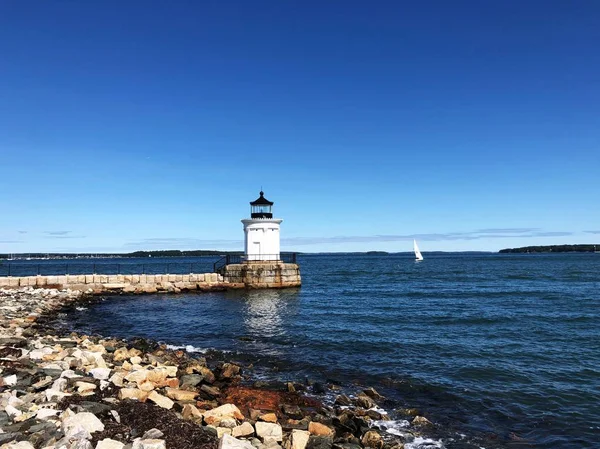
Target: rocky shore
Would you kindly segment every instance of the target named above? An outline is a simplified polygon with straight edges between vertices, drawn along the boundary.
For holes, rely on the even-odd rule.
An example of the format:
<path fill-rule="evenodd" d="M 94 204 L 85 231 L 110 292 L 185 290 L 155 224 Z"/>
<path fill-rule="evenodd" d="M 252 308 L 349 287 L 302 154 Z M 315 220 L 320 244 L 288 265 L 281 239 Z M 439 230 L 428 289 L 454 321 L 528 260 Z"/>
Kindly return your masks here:
<path fill-rule="evenodd" d="M 406 410 L 407 426 L 401 435 L 392 435 L 381 428 L 389 416 L 379 407 L 386 400 L 372 388 L 349 395 L 339 394 L 329 405 L 320 394 L 333 386 L 290 382 L 264 385 L 245 374 L 250 368 L 227 362 L 211 362 L 142 338 L 129 341 L 74 334 L 63 335 L 48 323 L 52 316 L 89 299 L 79 291 L 26 288 L 0 290 L 0 449 L 60 449 L 255 449 L 397 449 L 417 447 L 421 431 L 434 428 L 433 424 L 413 410 Z"/>

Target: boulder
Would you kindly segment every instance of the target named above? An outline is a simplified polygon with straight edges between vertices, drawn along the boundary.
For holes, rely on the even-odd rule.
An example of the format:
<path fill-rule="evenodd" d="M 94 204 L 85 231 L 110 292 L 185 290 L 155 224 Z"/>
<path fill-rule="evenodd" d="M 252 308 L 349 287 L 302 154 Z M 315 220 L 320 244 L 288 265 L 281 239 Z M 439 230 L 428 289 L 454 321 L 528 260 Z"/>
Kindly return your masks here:
<path fill-rule="evenodd" d="M 232 429 L 232 436 L 235 437 L 246 437 L 253 436 L 254 434 L 254 427 L 248 422 L 243 422 L 241 425 L 237 426 Z"/>
<path fill-rule="evenodd" d="M 331 428 L 325 425 L 315 421 L 309 423 L 308 427 L 308 431 L 311 435 L 320 436 L 333 436 L 334 432 Z"/>
<path fill-rule="evenodd" d="M 7 376 L 2 379 L 3 383 L 3 385 L 8 386 L 12 386 L 16 385 L 17 381 L 17 377 L 14 373 L 13 375 Z"/>
<path fill-rule="evenodd" d="M 237 365 L 230 363 L 224 363 L 221 369 L 221 377 L 224 378 L 231 378 L 238 374 L 240 371 L 240 367 Z"/>
<path fill-rule="evenodd" d="M 187 420 L 191 419 L 191 420 L 199 418 L 202 418 L 202 414 L 194 405 L 190 404 L 185 404 L 182 410 L 182 417 Z"/>
<path fill-rule="evenodd" d="M 79 382 L 75 382 L 75 387 L 76 385 L 78 393 L 83 393 L 95 390 L 97 387 L 97 385 L 92 383 L 77 381 Z"/>
<path fill-rule="evenodd" d="M 106 368 L 95 368 L 91 370 L 90 370 L 89 374 L 90 374 L 95 378 L 93 379 L 103 380 L 107 380 L 109 377 L 111 370 L 112 369 Z"/>
<path fill-rule="evenodd" d="M 166 449 L 166 444 L 164 440 L 160 439 L 144 439 L 138 438 L 133 441 L 132 449 Z"/>
<path fill-rule="evenodd" d="M 138 384 L 138 388 L 143 391 L 148 392 L 152 391 L 155 387 L 154 383 L 148 380 L 144 380 L 141 384 Z"/>
<path fill-rule="evenodd" d="M 225 435 L 231 435 L 232 432 L 232 428 L 218 427 L 216 428 L 217 434 L 217 438 L 220 438 Z"/>
<path fill-rule="evenodd" d="M 310 437 L 310 433 L 308 431 L 293 429 L 284 444 L 284 449 L 305 449 Z"/>
<path fill-rule="evenodd" d="M 119 387 L 123 387 L 124 383 L 124 375 L 121 373 L 116 373 L 112 375 L 109 380 L 111 382 L 115 385 Z"/>
<path fill-rule="evenodd" d="M 59 413 L 59 410 L 57 410 L 46 408 L 41 408 L 37 410 L 36 414 L 36 418 L 40 420 L 45 420 L 49 418 L 54 417 Z"/>
<path fill-rule="evenodd" d="M 219 423 L 222 419 L 227 418 L 233 418 L 243 420 L 244 416 L 236 406 L 232 404 L 225 404 L 215 408 L 208 411 L 203 414 L 204 420 L 207 424 L 211 425 L 215 425 Z"/>
<path fill-rule="evenodd" d="M 170 399 L 157 393 L 156 391 L 153 391 L 148 395 L 148 399 L 155 403 L 157 405 L 163 408 L 170 409 L 173 407 L 174 402 Z"/>
<path fill-rule="evenodd" d="M 311 435 L 307 444 L 306 449 L 331 449 L 333 442 L 333 437 L 319 436 Z"/>
<path fill-rule="evenodd" d="M 124 446 L 124 444 L 118 441 L 108 438 L 104 439 L 98 442 L 95 449 L 122 449 Z"/>
<path fill-rule="evenodd" d="M 259 416 L 258 419 L 262 421 L 271 423 L 275 423 L 278 421 L 277 417 L 275 413 L 267 413 Z"/>
<path fill-rule="evenodd" d="M 219 423 L 219 427 L 227 428 L 232 429 L 237 426 L 237 420 L 231 417 L 227 417 L 222 419 Z"/>
<path fill-rule="evenodd" d="M 379 449 L 383 447 L 383 440 L 380 434 L 377 431 L 371 430 L 366 432 L 363 436 L 361 441 L 364 447 L 375 448 Z"/>
<path fill-rule="evenodd" d="M 87 412 L 82 412 L 66 418 L 62 423 L 62 429 L 66 436 L 72 436 L 78 433 L 82 430 L 90 434 L 97 431 L 104 431 L 104 425 L 94 414 Z"/>
<path fill-rule="evenodd" d="M 265 443 L 271 441 L 282 442 L 282 428 L 279 424 L 260 421 L 255 423 L 256 432 L 257 436 Z"/>
<path fill-rule="evenodd" d="M 153 428 L 143 433 L 145 434 L 142 435 L 142 440 L 151 439 L 159 439 L 163 437 L 164 433 L 158 429 L 157 428 Z"/>
<path fill-rule="evenodd" d="M 211 398 L 215 398 L 219 396 L 220 396 L 221 393 L 219 388 L 217 387 L 213 387 L 205 384 L 201 386 L 201 391 L 203 392 Z"/>
<path fill-rule="evenodd" d="M 282 406 L 282 410 L 284 414 L 293 419 L 302 419 L 304 415 L 302 411 L 299 406 L 295 405 L 291 405 L 285 404 L 283 405 Z"/>
<path fill-rule="evenodd" d="M 249 441 L 245 440 L 239 440 L 225 433 L 220 439 L 218 449 L 255 449 Z M 28 448 L 22 448 L 25 449 L 30 449 Z"/>
<path fill-rule="evenodd" d="M 434 424 L 426 418 L 422 416 L 416 416 L 412 421 L 412 425 L 417 426 L 423 427 L 424 426 L 431 426 Z"/>
<path fill-rule="evenodd" d="M 215 379 L 215 375 L 214 374 L 209 368 L 203 366 L 199 366 L 195 368 L 203 378 L 203 380 L 210 384 L 214 383 Z"/>
<path fill-rule="evenodd" d="M 203 376 L 199 374 L 187 374 L 181 377 L 181 386 L 182 388 L 189 387 L 194 387 L 201 383 L 203 379 Z"/>
<path fill-rule="evenodd" d="M 143 391 L 136 388 L 121 388 L 118 396 L 120 400 L 127 399 L 133 399 L 137 400 L 141 402 L 145 402 L 148 397 L 148 393 Z"/>
<path fill-rule="evenodd" d="M 344 395 L 340 395 L 336 397 L 335 402 L 336 405 L 344 406 L 348 406 L 352 405 L 352 401 L 351 400 L 348 396 Z"/>
<path fill-rule="evenodd" d="M 363 389 L 364 394 L 375 400 L 383 400 L 386 398 L 380 394 L 373 388 L 369 388 L 364 390 Z"/>
<path fill-rule="evenodd" d="M 125 380 L 136 383 L 139 385 L 145 381 L 147 380 L 148 372 L 148 371 L 143 369 L 141 370 L 133 371 L 126 376 L 125 375 Z"/>
<path fill-rule="evenodd" d="M 197 392 L 193 391 L 184 390 L 171 388 L 166 388 L 166 396 L 177 401 L 193 401 L 197 395 Z"/>
<path fill-rule="evenodd" d="M 34 447 L 30 442 L 26 441 L 20 441 L 18 442 L 14 441 L 1 446 L 3 447 L 1 448 L 12 449 L 34 449 Z"/>
<path fill-rule="evenodd" d="M 372 408 L 376 406 L 376 403 L 370 397 L 363 393 L 362 393 L 358 395 L 358 397 L 354 400 L 354 404 L 358 406 L 363 408 L 368 409 Z"/>

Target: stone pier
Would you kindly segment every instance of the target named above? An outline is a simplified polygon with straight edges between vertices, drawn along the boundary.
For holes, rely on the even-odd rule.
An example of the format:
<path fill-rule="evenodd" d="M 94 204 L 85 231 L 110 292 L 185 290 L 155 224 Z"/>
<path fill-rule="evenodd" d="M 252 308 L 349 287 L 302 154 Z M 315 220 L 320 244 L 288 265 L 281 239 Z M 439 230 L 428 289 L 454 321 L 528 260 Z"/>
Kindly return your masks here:
<path fill-rule="evenodd" d="M 301 283 L 300 273 L 298 265 L 275 261 L 271 262 L 250 262 L 228 265 L 223 270 L 223 274 L 215 273 L 189 274 L 107 275 L 95 274 L 73 275 L 7 277 L 0 277 L 0 288 L 14 288 L 27 287 L 61 289 L 67 289 L 96 294 L 121 293 L 135 293 L 133 294 L 164 292 L 199 291 L 209 291 L 250 288 L 275 288 L 298 287 Z"/>
<path fill-rule="evenodd" d="M 240 288 L 236 286 L 228 285 L 224 280 L 222 275 L 215 273 L 204 273 L 202 274 L 182 274 L 112 275 L 89 274 L 83 275 L 38 276 L 11 277 L 0 277 L 0 288 L 13 288 L 26 287 L 62 289 L 74 290 L 97 294 L 112 293 L 139 293 L 174 292 L 198 290 L 202 291 L 223 290 L 230 288 Z"/>

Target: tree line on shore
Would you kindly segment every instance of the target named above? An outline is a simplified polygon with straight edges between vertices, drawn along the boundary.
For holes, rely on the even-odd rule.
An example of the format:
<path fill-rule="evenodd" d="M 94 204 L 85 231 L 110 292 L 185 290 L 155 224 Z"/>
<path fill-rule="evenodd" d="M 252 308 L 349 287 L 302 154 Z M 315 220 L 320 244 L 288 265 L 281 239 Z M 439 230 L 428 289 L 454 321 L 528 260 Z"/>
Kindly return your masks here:
<path fill-rule="evenodd" d="M 210 256 L 238 255 L 243 253 L 239 251 L 198 250 L 156 250 L 154 251 L 138 251 L 127 253 L 101 253 L 91 254 L 69 253 L 28 253 L 0 254 L 0 259 L 56 259 L 60 258 L 64 259 L 83 258 L 123 258 L 130 257 L 134 258 L 145 257 L 187 257 Z"/>
<path fill-rule="evenodd" d="M 531 246 L 515 248 L 509 248 L 500 250 L 499 253 L 547 253 L 584 252 L 600 252 L 600 244 L 596 245 L 592 244 L 578 244 L 568 245 L 563 245 Z"/>

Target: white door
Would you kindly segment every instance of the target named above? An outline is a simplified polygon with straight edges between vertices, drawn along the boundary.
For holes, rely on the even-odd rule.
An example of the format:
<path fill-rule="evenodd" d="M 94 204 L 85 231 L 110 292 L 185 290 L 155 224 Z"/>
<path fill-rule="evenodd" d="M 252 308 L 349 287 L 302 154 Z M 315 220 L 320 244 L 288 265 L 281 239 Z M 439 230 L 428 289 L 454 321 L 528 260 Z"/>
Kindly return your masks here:
<path fill-rule="evenodd" d="M 254 255 L 253 260 L 261 260 L 261 246 L 260 242 L 253 242 L 253 252 L 252 252 Z"/>

